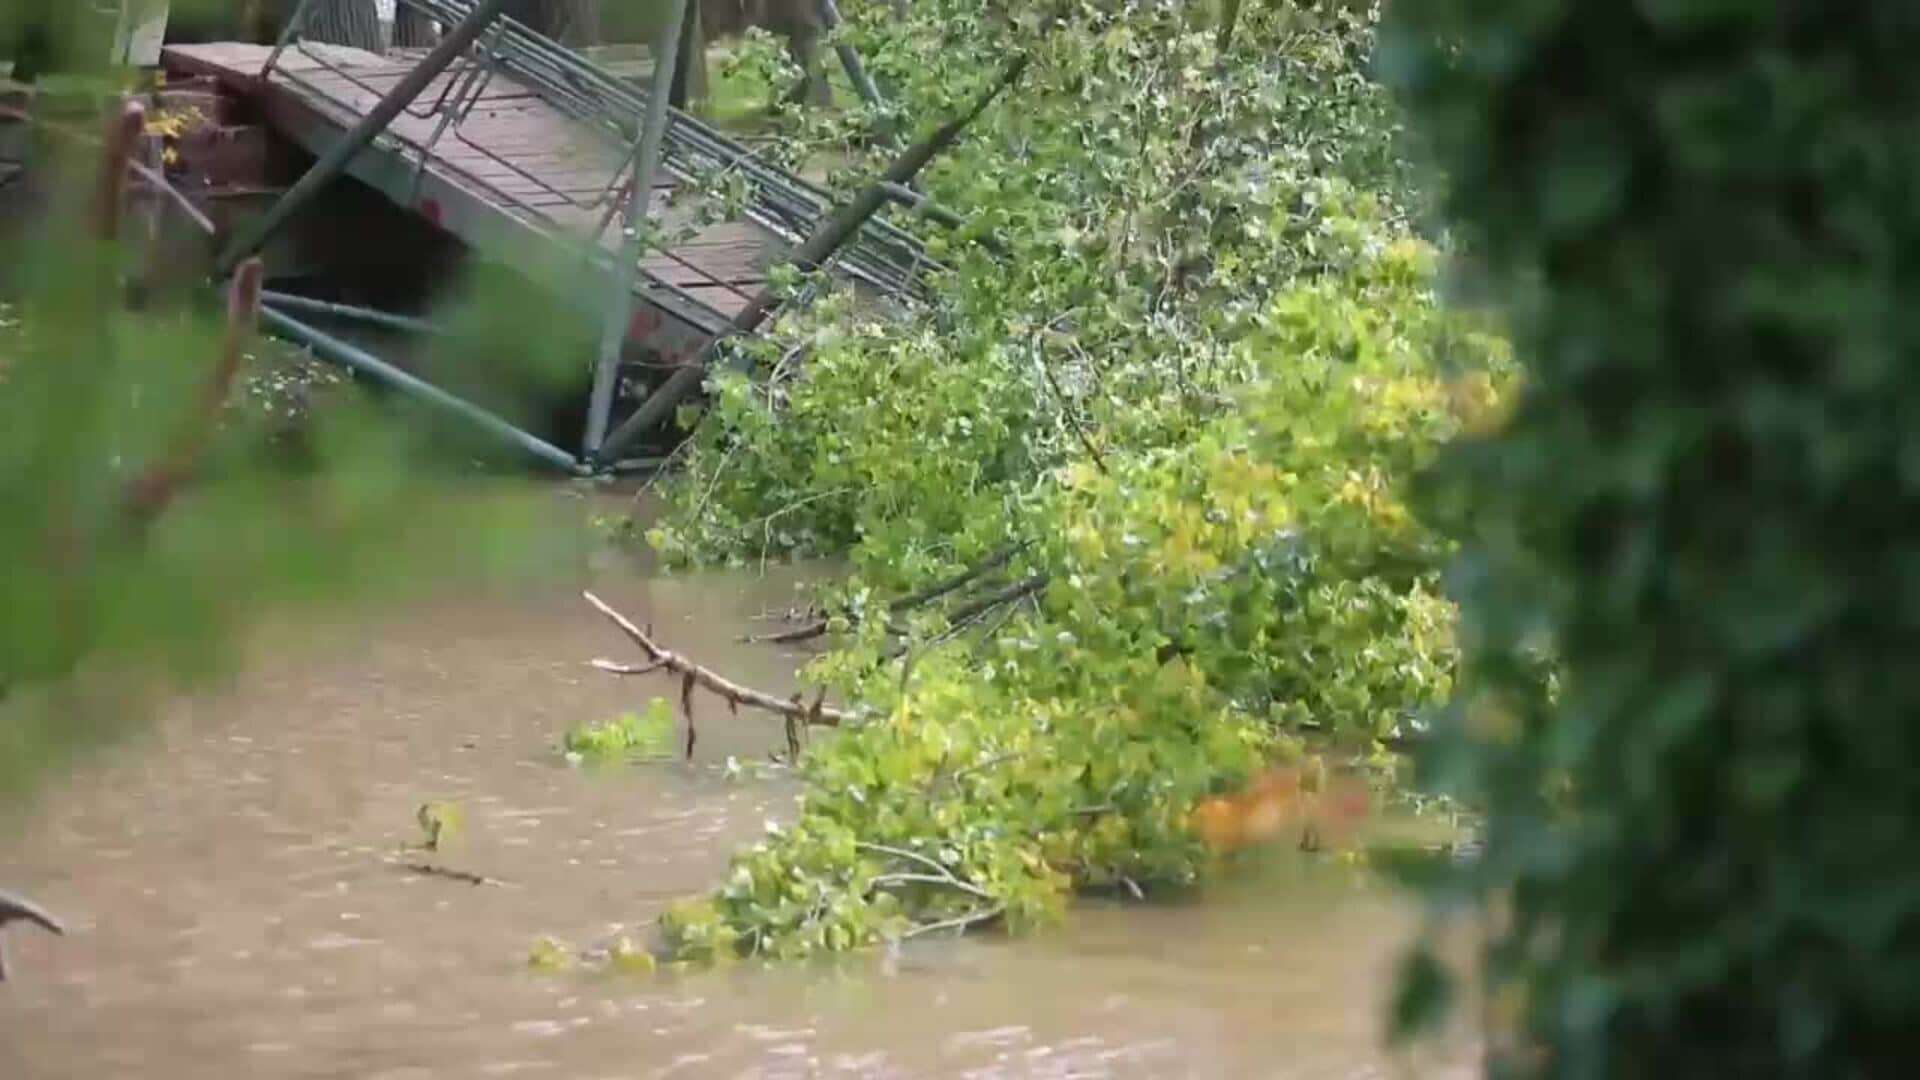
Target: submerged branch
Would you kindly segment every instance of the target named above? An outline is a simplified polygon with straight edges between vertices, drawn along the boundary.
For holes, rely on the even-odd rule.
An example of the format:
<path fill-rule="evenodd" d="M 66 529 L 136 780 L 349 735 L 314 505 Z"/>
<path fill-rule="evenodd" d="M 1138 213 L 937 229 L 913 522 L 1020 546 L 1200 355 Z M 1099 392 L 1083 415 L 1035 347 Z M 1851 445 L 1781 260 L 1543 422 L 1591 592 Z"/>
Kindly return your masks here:
<path fill-rule="evenodd" d="M 949 874 L 937 875 L 903 872 L 880 875 L 871 879 L 870 884 L 875 887 L 881 887 L 897 884 L 923 883 L 951 887 L 983 899 L 992 900 L 992 895 Z"/>
<path fill-rule="evenodd" d="M 65 928 L 59 919 L 43 908 L 25 898 L 0 889 L 0 982 L 5 982 L 7 975 L 7 961 L 4 939 L 4 930 L 9 922 L 22 921 L 32 923 L 56 935 L 65 935 Z"/>
<path fill-rule="evenodd" d="M 1001 916 L 1005 910 L 1004 904 L 996 904 L 949 919 L 916 926 L 901 934 L 901 940 L 906 940 L 932 933 L 952 929 L 958 934 L 962 933 L 976 925 L 990 921 Z"/>
<path fill-rule="evenodd" d="M 505 881 L 466 871 L 441 866 L 425 862 L 398 862 L 394 865 L 409 872 L 420 875 L 443 878 L 475 886 L 503 886 Z"/>
<path fill-rule="evenodd" d="M 1005 911 L 1005 904 L 987 890 L 954 874 L 952 870 L 935 859 L 907 849 L 863 841 L 855 841 L 856 850 L 884 855 L 925 868 L 930 872 L 896 871 L 876 875 L 868 883 L 869 890 L 898 885 L 922 884 L 951 888 L 985 902 L 982 907 L 954 918 L 915 926 L 901 934 L 901 940 L 947 929 L 963 932 L 970 927 L 997 917 Z"/>

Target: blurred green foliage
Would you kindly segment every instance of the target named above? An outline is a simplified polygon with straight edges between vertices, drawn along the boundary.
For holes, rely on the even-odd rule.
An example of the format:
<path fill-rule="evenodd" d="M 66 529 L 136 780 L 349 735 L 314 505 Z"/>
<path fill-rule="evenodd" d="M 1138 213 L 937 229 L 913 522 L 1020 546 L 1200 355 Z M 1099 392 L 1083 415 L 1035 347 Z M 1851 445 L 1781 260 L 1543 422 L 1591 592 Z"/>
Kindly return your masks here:
<path fill-rule="evenodd" d="M 1406 93 L 1422 137 L 1451 180 L 1445 212 L 1508 312 L 1528 378 L 1510 424 L 1498 437 L 1456 448 L 1433 485 L 1434 512 L 1473 529 L 1459 575 L 1469 662 L 1434 778 L 1488 809 L 1484 855 L 1438 896 L 1489 911 L 1488 996 L 1496 1076 L 1903 1076 L 1913 1065 L 1920 989 L 1920 682 L 1904 674 L 1919 642 L 1920 370 L 1915 316 L 1920 94 L 1920 7 L 1910 4 L 1424 0 L 1396 5 L 1382 67 Z M 1405 1020 L 1445 996 L 1437 965 L 1425 954 L 1413 960 Z M 1544 672 L 1559 668 L 1557 704 Z"/>
<path fill-rule="evenodd" d="M 100 237 L 94 192 L 99 188 L 99 124 L 90 122 L 57 139 L 37 130 L 30 176 L 0 198 L 23 200 L 8 212 L 5 293 L 0 295 L 0 611 L 0 804 L 13 802 L 78 751 L 137 725 L 143 714 L 141 695 L 121 692 L 156 677 L 186 683 L 230 670 L 247 626 L 261 614 L 369 601 L 398 602 L 450 579 L 568 565 L 535 532 L 542 510 L 523 495 L 474 478 L 462 443 L 437 426 L 405 423 L 408 408 L 344 384 L 318 409 L 290 422 L 287 405 L 312 383 L 296 353 L 249 338 L 242 341 L 244 393 L 234 390 L 214 421 L 205 420 L 200 402 L 212 390 L 224 332 L 220 298 L 211 287 L 181 303 L 130 303 L 127 286 L 144 253 Z M 138 478 L 203 428 L 211 429 L 184 488 L 150 524 L 129 512 Z M 67 58 L 68 77 L 108 88 L 129 80 L 91 54 Z M 520 303 L 515 289 L 474 287 L 456 302 L 495 310 Z M 300 454 L 284 453 L 290 426 L 298 429 Z M 535 336 L 526 333 L 527 358 L 539 358 Z"/>

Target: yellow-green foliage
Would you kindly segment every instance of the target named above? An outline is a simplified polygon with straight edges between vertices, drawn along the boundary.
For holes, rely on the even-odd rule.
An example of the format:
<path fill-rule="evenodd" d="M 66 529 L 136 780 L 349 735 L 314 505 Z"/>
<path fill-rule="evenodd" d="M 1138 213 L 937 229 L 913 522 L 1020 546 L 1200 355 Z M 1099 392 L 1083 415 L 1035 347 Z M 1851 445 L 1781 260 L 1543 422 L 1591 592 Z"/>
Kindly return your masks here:
<path fill-rule="evenodd" d="M 1244 346 L 1260 374 L 1182 445 L 1071 463 L 1049 473 L 1020 508 L 1033 542 L 1017 569 L 1044 573 L 1048 586 L 986 641 L 943 644 L 918 659 L 901 694 L 896 668 L 876 665 L 872 631 L 819 660 L 812 673 L 885 710 L 886 718 L 840 734 L 808 754 L 801 819 L 740 856 L 719 892 L 668 915 L 669 940 L 687 957 L 746 951 L 789 956 L 994 917 L 1015 929 L 1055 919 L 1076 888 L 1192 883 L 1208 864 L 1186 821 L 1196 799 L 1244 780 L 1285 740 L 1316 732 L 1362 756 L 1449 693 L 1453 668 L 1452 612 L 1435 579 L 1447 546 L 1408 515 L 1403 486 L 1463 421 L 1456 401 L 1483 412 L 1504 362 L 1499 344 L 1450 322 L 1432 304 L 1426 249 L 1410 241 L 1389 245 L 1354 278 L 1287 290 L 1271 300 L 1267 330 Z M 1478 377 L 1454 383 L 1435 370 L 1434 344 L 1445 333 Z"/>
<path fill-rule="evenodd" d="M 1407 512 L 1406 486 L 1456 430 L 1496 423 L 1509 360 L 1498 337 L 1436 305 L 1436 253 L 1406 226 L 1411 196 L 1389 151 L 1395 114 L 1359 70 L 1372 41 L 1365 17 L 1293 4 L 1250 10 L 1226 54 L 1175 6 L 1128 2 L 1082 7 L 1043 37 L 954 0 L 935 0 L 891 36 L 873 29 L 873 66 L 935 110 L 989 62 L 957 48 L 1033 48 L 1038 59 L 1014 106 L 990 114 L 928 186 L 976 222 L 941 249 L 958 267 L 934 310 L 896 322 L 878 322 L 838 297 L 782 320 L 753 376 L 721 376 L 670 511 L 649 538 L 676 561 L 739 560 L 820 550 L 850 556 L 851 578 L 823 595 L 841 635 L 807 674 L 884 717 L 817 743 L 803 761 L 807 791 L 798 821 L 741 855 L 716 893 L 677 908 L 664 920 L 669 941 L 684 956 L 791 955 L 994 921 L 1017 930 L 1057 918 L 1077 888 L 1185 886 L 1210 865 L 1188 819 L 1196 800 L 1242 783 L 1274 755 L 1302 747 L 1364 764 L 1451 692 L 1454 616 L 1437 583 L 1449 544 Z M 940 602 L 895 610 L 895 600 L 1011 548 L 1013 557 Z M 968 238 L 990 226 L 1005 254 L 987 253 Z"/>
<path fill-rule="evenodd" d="M 583 723 L 569 730 L 562 739 L 566 752 L 587 757 L 601 758 L 628 755 L 659 756 L 669 752 L 674 726 L 673 706 L 664 698 L 654 697 L 644 714 L 628 712 L 609 720 Z"/>

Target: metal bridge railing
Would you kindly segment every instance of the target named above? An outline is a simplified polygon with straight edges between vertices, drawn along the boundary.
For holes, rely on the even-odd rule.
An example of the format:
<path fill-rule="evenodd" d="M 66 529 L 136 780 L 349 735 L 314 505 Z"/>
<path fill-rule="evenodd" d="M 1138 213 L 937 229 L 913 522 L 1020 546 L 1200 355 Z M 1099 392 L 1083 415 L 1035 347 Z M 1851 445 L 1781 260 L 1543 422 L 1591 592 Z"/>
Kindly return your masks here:
<path fill-rule="evenodd" d="M 588 242 L 589 254 L 597 252 L 607 230 L 626 204 L 638 153 L 638 135 L 647 107 L 647 93 L 519 22 L 503 16 L 440 79 L 437 93 L 422 96 L 403 111 L 415 119 L 436 121 L 432 135 L 422 139 L 387 130 L 415 157 L 414 188 L 416 195 L 430 162 L 525 216 L 561 229 L 552 211 L 561 207 L 601 212 Z M 624 153 L 621 161 L 596 188 L 564 190 L 463 132 L 461 127 L 497 77 L 504 74 Z M 833 207 L 828 193 L 759 159 L 758 154 L 683 113 L 671 112 L 664 137 L 662 166 L 683 182 L 735 178 L 746 181 L 746 216 L 794 244 L 813 231 Z M 877 220 L 834 256 L 833 267 L 893 296 L 925 298 L 924 270 L 937 267 L 914 236 Z M 313 0 L 300 0 L 261 72 L 262 79 L 275 75 L 348 111 L 355 107 L 332 88 L 279 62 L 290 48 L 315 67 L 377 98 L 386 90 L 305 41 L 301 32 Z M 446 28 L 470 15 L 474 0 L 398 0 L 398 5 Z M 748 291 L 673 251 L 669 245 L 655 244 L 650 251 L 686 270 L 693 280 L 750 300 Z M 450 137 L 467 152 L 518 179 L 519 192 L 435 152 Z M 699 320 L 718 326 L 726 321 L 716 308 L 677 283 L 648 272 L 647 283 L 710 317 Z"/>
<path fill-rule="evenodd" d="M 461 183 L 526 217 L 561 233 L 566 228 L 551 212 L 562 205 L 587 210 L 606 208 L 585 255 L 611 257 L 594 248 L 621 207 L 633 162 L 631 153 L 618 167 L 610 169 L 604 183 L 587 199 L 553 186 L 546 179 L 461 133 L 461 125 L 503 68 L 496 47 L 508 27 L 503 19 L 439 79 L 439 91 L 403 109 L 404 114 L 420 120 L 438 119 L 433 133 L 422 140 L 390 128 L 384 134 L 404 146 L 415 159 L 413 193 L 416 197 L 429 164 L 458 176 Z M 338 63 L 328 55 L 329 47 L 311 48 L 301 35 L 303 13 L 314 0 L 301 0 L 259 75 L 264 79 L 274 75 L 313 96 L 350 112 L 357 106 L 330 86 L 280 62 L 289 49 L 318 68 L 377 98 L 388 89 L 367 80 L 352 66 Z M 435 156 L 441 142 L 450 136 L 481 158 L 517 176 L 532 192 L 518 192 L 449 158 Z M 709 329 L 725 324 L 726 317 L 713 305 L 677 283 L 647 273 L 648 286 L 672 296 L 684 310 Z M 744 302 L 752 297 L 749 291 L 662 245 L 650 251 L 687 270 L 699 283 L 724 289 Z M 424 7 L 409 0 L 398 0 L 403 6 Z"/>
<path fill-rule="evenodd" d="M 646 92 L 514 20 L 504 19 L 495 57 L 502 71 L 624 149 L 636 137 L 647 107 Z M 663 163 L 670 173 L 689 183 L 729 169 L 745 178 L 748 189 L 747 215 L 795 244 L 811 233 L 833 208 L 830 193 L 759 160 L 752 151 L 687 114 L 674 109 L 666 127 Z M 841 252 L 840 268 L 891 295 L 925 296 L 921 271 L 931 265 L 918 239 L 894 226 L 875 220 Z M 399 0 L 447 25 L 471 12 L 473 0 Z"/>

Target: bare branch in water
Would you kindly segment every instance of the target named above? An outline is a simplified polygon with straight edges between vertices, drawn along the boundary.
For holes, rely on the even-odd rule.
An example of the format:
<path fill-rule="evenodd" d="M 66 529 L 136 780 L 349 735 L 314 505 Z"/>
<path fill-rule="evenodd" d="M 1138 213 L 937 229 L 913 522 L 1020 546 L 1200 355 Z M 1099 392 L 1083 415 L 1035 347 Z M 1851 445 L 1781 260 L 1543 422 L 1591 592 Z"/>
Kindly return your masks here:
<path fill-rule="evenodd" d="M 916 926 L 901 934 L 901 941 L 924 935 L 950 929 L 959 934 L 974 926 L 997 918 L 1003 914 L 1005 909 L 1003 904 L 996 904 L 954 918 Z"/>
<path fill-rule="evenodd" d="M 820 699 L 808 705 L 798 698 L 783 700 L 765 692 L 741 685 L 655 642 L 649 634 L 591 592 L 585 592 L 584 598 L 642 651 L 650 665 L 643 670 L 663 669 L 682 676 L 682 706 L 689 719 L 689 751 L 692 743 L 691 718 L 691 699 L 694 688 L 702 688 L 726 700 L 733 709 L 747 706 L 795 720 L 806 725 L 835 727 L 859 722 L 866 714 L 827 706 Z M 592 666 L 619 674 L 637 673 L 641 670 L 607 660 L 594 660 Z"/>
<path fill-rule="evenodd" d="M 476 886 L 484 885 L 499 886 L 506 884 L 500 880 L 469 872 L 440 866 L 424 862 L 401 862 L 396 865 L 410 872 L 426 876 L 440 877 Z"/>
<path fill-rule="evenodd" d="M 16 894 L 0 889 L 0 930 L 13 921 L 29 922 L 57 935 L 65 935 L 65 925 L 49 911 L 29 900 Z"/>
<path fill-rule="evenodd" d="M 604 659 L 596 659 L 591 661 L 591 665 L 600 670 L 613 674 L 625 676 L 635 676 L 651 674 L 664 668 L 664 663 L 656 662 L 638 666 L 623 664 Z"/>
<path fill-rule="evenodd" d="M 45 909 L 23 897 L 0 889 L 0 982 L 5 982 L 7 975 L 7 961 L 3 934 L 7 924 L 14 921 L 22 921 L 32 923 L 56 935 L 65 935 L 65 928 L 61 921 Z"/>

